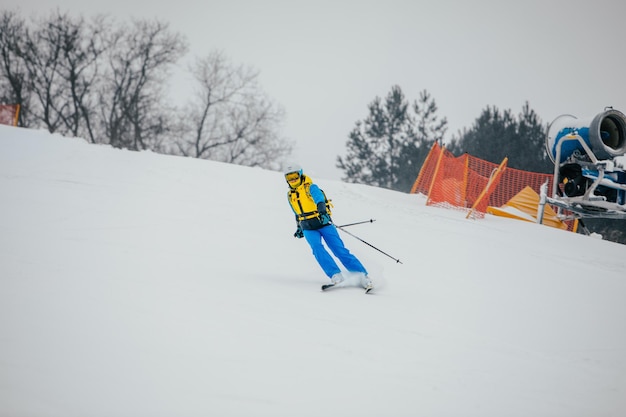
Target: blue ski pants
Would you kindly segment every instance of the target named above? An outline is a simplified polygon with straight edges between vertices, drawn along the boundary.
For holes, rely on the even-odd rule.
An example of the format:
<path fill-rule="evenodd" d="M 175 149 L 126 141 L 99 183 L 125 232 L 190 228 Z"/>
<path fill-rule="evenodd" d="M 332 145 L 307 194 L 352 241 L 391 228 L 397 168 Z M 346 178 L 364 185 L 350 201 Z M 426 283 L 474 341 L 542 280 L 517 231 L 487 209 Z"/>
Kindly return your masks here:
<path fill-rule="evenodd" d="M 339 235 L 335 226 L 331 224 L 316 230 L 303 230 L 304 237 L 310 246 L 314 256 L 326 275 L 330 278 L 341 271 L 334 259 L 328 252 L 322 243 L 322 239 L 333 254 L 343 265 L 349 272 L 359 272 L 367 274 L 365 267 L 360 262 L 345 246 Z"/>

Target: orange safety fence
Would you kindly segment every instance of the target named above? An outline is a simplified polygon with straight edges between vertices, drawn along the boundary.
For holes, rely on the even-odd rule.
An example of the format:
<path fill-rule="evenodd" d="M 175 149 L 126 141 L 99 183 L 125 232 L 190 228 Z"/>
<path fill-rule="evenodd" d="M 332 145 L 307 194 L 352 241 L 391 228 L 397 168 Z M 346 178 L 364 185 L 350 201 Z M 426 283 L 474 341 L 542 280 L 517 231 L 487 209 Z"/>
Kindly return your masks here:
<path fill-rule="evenodd" d="M 501 207 L 528 185 L 539 195 L 542 183 L 548 182 L 548 190 L 552 189 L 553 175 L 520 170 L 507 167 L 507 157 L 500 165 L 466 154 L 457 157 L 436 142 L 427 157 L 410 192 L 427 194 L 427 205 L 435 205 L 468 210 L 468 216 L 483 218 L 489 206 Z M 569 231 L 576 227 L 575 222 L 567 221 Z"/>
<path fill-rule="evenodd" d="M 17 126 L 18 122 L 20 108 L 19 104 L 8 105 L 0 104 L 0 124 L 3 124 L 13 126 Z"/>

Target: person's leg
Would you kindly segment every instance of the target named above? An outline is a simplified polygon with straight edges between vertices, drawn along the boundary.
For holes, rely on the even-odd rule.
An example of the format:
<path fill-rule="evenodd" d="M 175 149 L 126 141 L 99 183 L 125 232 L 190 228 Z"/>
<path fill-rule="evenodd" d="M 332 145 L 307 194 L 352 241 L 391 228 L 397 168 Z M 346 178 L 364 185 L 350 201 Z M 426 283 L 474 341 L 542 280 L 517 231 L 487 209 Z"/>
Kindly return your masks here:
<path fill-rule="evenodd" d="M 367 275 L 368 273 L 366 269 L 362 264 L 345 246 L 339 235 L 335 226 L 331 225 L 319 229 L 320 234 L 333 254 L 338 258 L 348 271 L 353 272 L 359 272 Z"/>
<path fill-rule="evenodd" d="M 323 245 L 322 242 L 322 236 L 320 232 L 320 230 L 303 230 L 304 236 L 311 248 L 315 258 L 327 276 L 332 279 L 333 276 L 341 272 L 339 267 Z"/>

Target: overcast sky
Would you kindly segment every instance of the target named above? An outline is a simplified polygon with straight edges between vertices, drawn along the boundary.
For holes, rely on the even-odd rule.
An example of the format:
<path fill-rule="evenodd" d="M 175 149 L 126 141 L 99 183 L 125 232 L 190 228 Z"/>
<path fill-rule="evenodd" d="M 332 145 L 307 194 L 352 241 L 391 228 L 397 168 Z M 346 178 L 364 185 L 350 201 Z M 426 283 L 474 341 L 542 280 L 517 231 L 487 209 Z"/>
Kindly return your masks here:
<path fill-rule="evenodd" d="M 368 116 L 367 106 L 378 96 L 385 97 L 394 85 L 399 85 L 409 101 L 417 100 L 421 90 L 427 90 L 438 104 L 440 117 L 447 117 L 449 128 L 446 139 L 469 127 L 487 105 L 519 113 L 527 100 L 545 124 L 564 112 L 582 118 L 592 117 L 609 105 L 626 113 L 626 23 L 626 4 L 623 0 L 569 1 L 532 0 L 516 1 L 387 0 L 383 1 L 209 0 L 3 0 L 3 8 L 19 10 L 24 17 L 49 13 L 54 8 L 89 17 L 98 13 L 107 13 L 123 20 L 127 17 L 154 18 L 170 23 L 170 28 L 183 34 L 191 46 L 186 59 L 205 56 L 212 51 L 221 49 L 233 63 L 249 65 L 260 71 L 260 83 L 266 93 L 286 110 L 286 119 L 283 134 L 295 142 L 293 158 L 314 176 L 339 180 L 344 172 L 335 168 L 336 156 L 345 154 L 347 139 L 356 122 Z M 181 85 L 178 94 L 186 89 Z"/>

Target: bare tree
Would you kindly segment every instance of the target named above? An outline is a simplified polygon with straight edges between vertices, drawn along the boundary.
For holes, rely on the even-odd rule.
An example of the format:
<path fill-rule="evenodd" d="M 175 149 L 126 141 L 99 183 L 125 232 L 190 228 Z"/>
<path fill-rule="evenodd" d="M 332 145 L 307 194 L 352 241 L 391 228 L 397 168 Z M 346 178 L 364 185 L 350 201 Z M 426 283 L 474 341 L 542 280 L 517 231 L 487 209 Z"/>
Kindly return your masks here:
<path fill-rule="evenodd" d="M 238 105 L 232 107 L 228 121 L 229 130 L 226 134 L 225 138 L 229 145 L 215 148 L 215 159 L 225 162 L 248 166 L 256 166 L 274 169 L 280 169 L 280 159 L 291 152 L 291 145 L 278 134 L 284 115 L 283 111 L 275 106 L 270 100 L 263 96 L 253 94 L 248 96 Z"/>
<path fill-rule="evenodd" d="M 27 126 L 25 115 L 29 115 L 30 125 L 45 127 L 48 131 L 87 138 L 94 143 L 109 143 L 117 147 L 160 150 L 160 142 L 170 127 L 173 110 L 163 104 L 162 94 L 170 65 L 186 52 L 186 44 L 178 34 L 170 34 L 166 24 L 158 22 L 136 21 L 129 25 L 112 26 L 107 18 L 100 16 L 88 21 L 82 18 L 73 18 L 57 11 L 48 17 L 38 20 L 31 29 L 12 12 L 4 12 L 0 17 L 0 52 L 2 60 L 2 79 L 0 85 L 2 96 L 21 105 L 21 126 Z"/>
<path fill-rule="evenodd" d="M 212 52 L 207 57 L 197 60 L 190 70 L 199 85 L 196 95 L 186 107 L 179 130 L 183 134 L 174 140 L 177 152 L 182 155 L 243 165 L 277 169 L 281 158 L 291 152 L 291 145 L 278 135 L 284 116 L 283 110 L 271 101 L 260 88 L 257 81 L 258 72 L 250 67 L 232 65 L 221 52 Z"/>
<path fill-rule="evenodd" d="M 13 14 L 5 12 L 2 17 L 2 26 L 1 45 L 3 60 L 3 76 L 10 86 L 11 94 L 22 107 L 21 125 L 43 126 L 50 131 L 75 136 L 83 135 L 92 138 L 91 119 L 97 71 L 97 61 L 105 46 L 102 41 L 103 19 L 94 19 L 92 23 L 88 23 L 82 18 L 73 19 L 67 14 L 55 12 L 46 18 L 39 19 L 33 29 L 29 28 Z M 26 123 L 25 114 L 29 115 L 30 123 Z"/>
<path fill-rule="evenodd" d="M 61 79 L 59 81 L 66 87 L 63 91 L 64 100 L 68 105 L 67 111 L 60 114 L 66 132 L 74 136 L 81 136 L 87 138 L 93 143 L 102 142 L 103 138 L 98 138 L 93 126 L 96 115 L 97 99 L 96 92 L 99 73 L 99 57 L 109 48 L 103 35 L 109 27 L 104 17 L 98 17 L 87 23 L 82 17 L 74 21 L 64 18 L 58 18 L 58 30 L 60 34 L 61 45 L 61 56 L 57 70 Z"/>
<path fill-rule="evenodd" d="M 18 125 L 26 127 L 29 127 L 29 108 L 31 94 L 28 85 L 28 72 L 23 57 L 23 48 L 22 41 L 25 35 L 26 26 L 24 20 L 18 17 L 15 12 L 7 11 L 3 11 L 0 15 L 0 57 L 1 61 L 0 74 L 0 101 L 12 104 L 19 104 L 21 108 Z"/>
<path fill-rule="evenodd" d="M 100 90 L 100 101 L 101 115 L 107 136 L 112 146 L 136 150 L 147 149 L 161 151 L 161 142 L 171 127 L 172 110 L 163 105 L 163 95 L 165 82 L 169 73 L 170 66 L 178 60 L 187 50 L 187 44 L 180 35 L 169 32 L 167 24 L 157 21 L 135 21 L 129 26 L 123 26 L 112 35 L 110 52 L 108 58 L 108 69 L 104 84 Z"/>
<path fill-rule="evenodd" d="M 29 77 L 29 85 L 38 109 L 31 108 L 34 118 L 38 120 L 52 133 L 56 132 L 63 124 L 63 114 L 69 107 L 63 96 L 64 86 L 59 82 L 57 69 L 60 65 L 62 37 L 59 21 L 54 19 L 50 20 L 41 19 L 35 31 L 26 28 L 24 40 L 23 58 L 27 68 Z M 58 19 L 62 20 L 67 18 L 59 15 Z"/>

